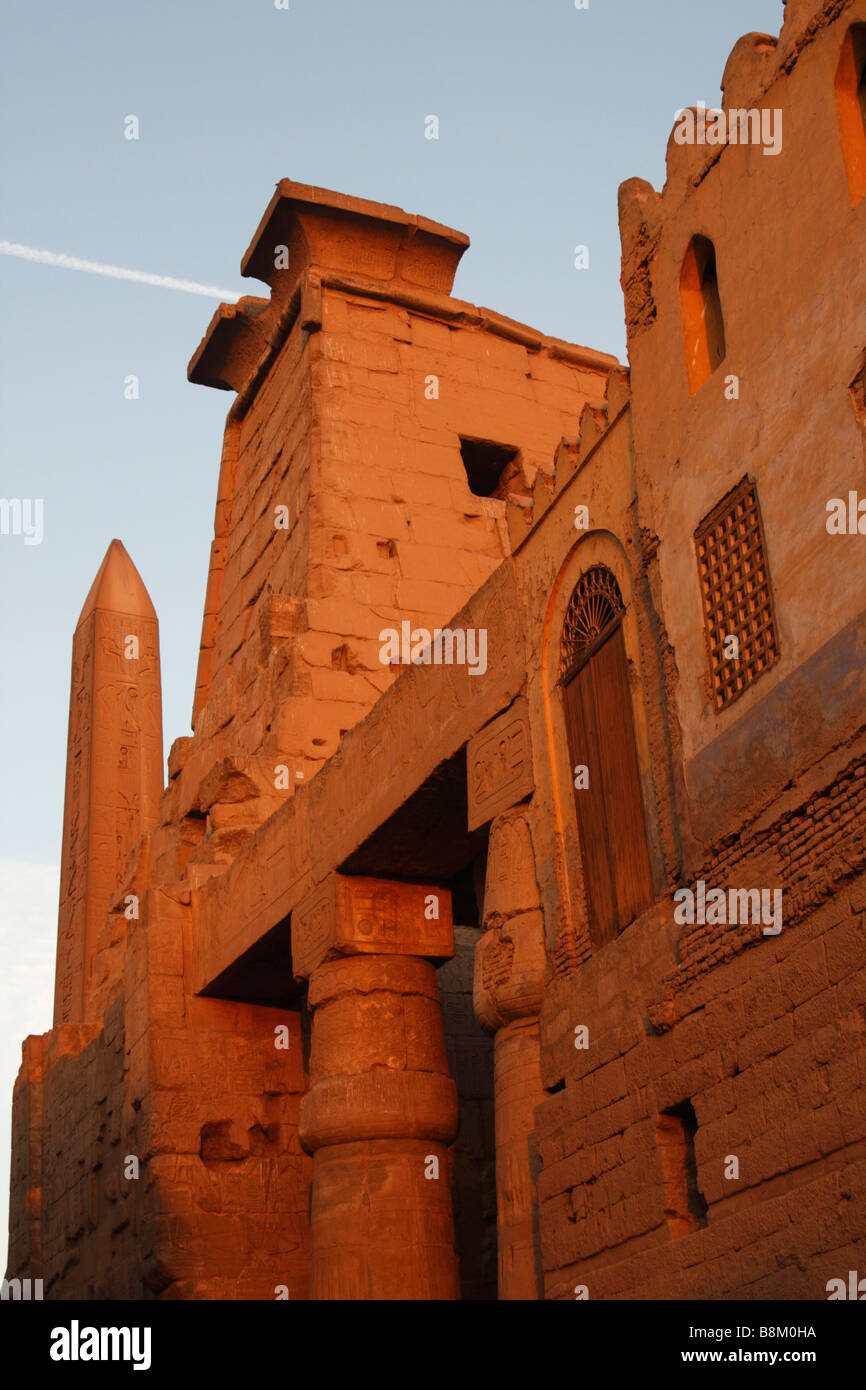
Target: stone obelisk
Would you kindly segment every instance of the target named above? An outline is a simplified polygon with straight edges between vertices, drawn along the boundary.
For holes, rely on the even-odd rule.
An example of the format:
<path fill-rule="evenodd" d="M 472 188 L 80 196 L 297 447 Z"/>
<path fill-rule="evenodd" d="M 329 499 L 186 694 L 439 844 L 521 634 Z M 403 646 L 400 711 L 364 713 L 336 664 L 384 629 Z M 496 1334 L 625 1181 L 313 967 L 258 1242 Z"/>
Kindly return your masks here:
<path fill-rule="evenodd" d="M 92 971 L 98 937 L 122 878 L 126 856 L 141 834 L 155 825 L 163 781 L 161 698 L 157 617 L 146 588 L 120 540 L 112 540 L 85 602 L 73 638 L 70 706 L 62 851 L 54 1025 L 98 1021 L 90 1018 Z"/>

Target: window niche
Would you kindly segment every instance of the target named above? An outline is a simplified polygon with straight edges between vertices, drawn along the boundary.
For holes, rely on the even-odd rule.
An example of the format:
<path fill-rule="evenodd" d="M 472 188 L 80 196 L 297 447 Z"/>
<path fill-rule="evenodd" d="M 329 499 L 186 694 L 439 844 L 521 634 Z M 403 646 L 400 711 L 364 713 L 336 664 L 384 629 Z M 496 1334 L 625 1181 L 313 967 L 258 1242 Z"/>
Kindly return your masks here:
<path fill-rule="evenodd" d="M 725 331 L 718 281 L 715 250 L 712 241 L 698 234 L 691 241 L 685 255 L 681 272 L 680 293 L 689 393 L 692 397 L 720 365 L 726 354 Z"/>
<path fill-rule="evenodd" d="M 698 1124 L 691 1101 L 685 1101 L 661 1113 L 657 1122 L 656 1139 L 661 1162 L 665 1196 L 665 1218 L 671 1238 L 677 1240 L 707 1226 L 708 1205 L 699 1187 L 695 1147 Z"/>
<path fill-rule="evenodd" d="M 835 95 L 842 150 L 852 207 L 866 195 L 866 23 L 856 23 L 849 28 L 843 42 L 835 78 Z"/>
<path fill-rule="evenodd" d="M 503 498 L 521 475 L 517 448 L 484 440 L 460 437 L 460 449 L 469 487 L 472 493 L 477 496 Z"/>

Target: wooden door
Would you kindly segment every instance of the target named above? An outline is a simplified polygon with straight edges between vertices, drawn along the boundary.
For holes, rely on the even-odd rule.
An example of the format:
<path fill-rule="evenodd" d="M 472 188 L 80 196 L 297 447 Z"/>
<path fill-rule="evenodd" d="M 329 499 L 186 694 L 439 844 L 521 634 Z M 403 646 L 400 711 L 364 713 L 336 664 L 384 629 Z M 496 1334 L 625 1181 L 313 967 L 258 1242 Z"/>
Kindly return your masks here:
<path fill-rule="evenodd" d="M 611 939 L 654 901 L 652 879 L 645 824 L 624 641 L 621 623 L 601 644 L 565 686 L 565 708 L 572 768 L 587 766 L 589 787 L 574 791 L 590 918 L 591 937 L 597 946 Z"/>

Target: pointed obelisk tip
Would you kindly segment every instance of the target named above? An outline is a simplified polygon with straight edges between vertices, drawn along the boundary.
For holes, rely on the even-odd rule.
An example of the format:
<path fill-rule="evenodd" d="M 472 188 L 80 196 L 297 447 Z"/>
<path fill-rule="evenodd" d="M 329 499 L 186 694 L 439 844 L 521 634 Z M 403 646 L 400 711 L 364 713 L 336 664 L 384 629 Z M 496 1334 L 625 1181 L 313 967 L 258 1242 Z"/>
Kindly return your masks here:
<path fill-rule="evenodd" d="M 112 539 L 82 608 L 76 628 L 97 609 L 138 617 L 156 618 L 156 613 L 146 588 L 136 568 L 120 540 Z"/>

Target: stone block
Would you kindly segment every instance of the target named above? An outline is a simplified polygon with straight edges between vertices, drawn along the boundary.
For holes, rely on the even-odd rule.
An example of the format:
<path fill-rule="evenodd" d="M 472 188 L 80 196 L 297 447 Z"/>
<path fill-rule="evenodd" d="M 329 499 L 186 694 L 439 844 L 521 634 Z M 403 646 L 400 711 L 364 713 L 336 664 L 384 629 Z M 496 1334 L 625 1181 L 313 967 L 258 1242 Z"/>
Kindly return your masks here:
<path fill-rule="evenodd" d="M 333 874 L 324 883 L 299 904 L 292 916 L 292 952 L 294 973 L 300 978 L 308 978 L 322 961 L 344 954 L 391 954 L 443 959 L 450 957 L 454 950 L 453 923 L 450 892 L 439 887 Z"/>

